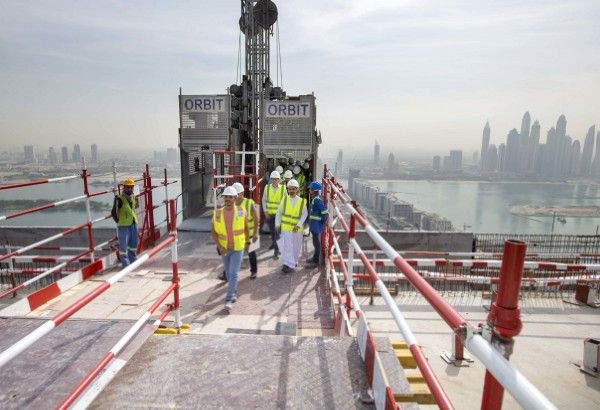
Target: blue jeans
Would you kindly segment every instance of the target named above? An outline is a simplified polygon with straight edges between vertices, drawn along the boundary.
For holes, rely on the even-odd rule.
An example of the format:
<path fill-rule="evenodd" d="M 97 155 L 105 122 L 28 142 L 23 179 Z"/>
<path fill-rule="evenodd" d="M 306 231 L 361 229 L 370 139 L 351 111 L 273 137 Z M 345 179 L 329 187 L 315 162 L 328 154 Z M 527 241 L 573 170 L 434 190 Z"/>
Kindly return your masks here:
<path fill-rule="evenodd" d="M 129 226 L 118 226 L 118 238 L 121 262 L 123 267 L 125 267 L 136 260 L 136 254 L 138 238 L 138 231 L 137 224 L 133 224 Z"/>
<path fill-rule="evenodd" d="M 320 256 L 321 252 L 320 241 L 320 235 L 321 234 L 312 232 L 312 241 L 314 249 L 314 254 L 311 260 L 315 263 L 319 263 Z"/>
<path fill-rule="evenodd" d="M 232 301 L 236 294 L 238 274 L 239 272 L 243 256 L 244 251 L 235 251 L 229 249 L 225 255 L 222 255 L 222 259 L 228 282 L 228 287 L 225 302 Z"/>

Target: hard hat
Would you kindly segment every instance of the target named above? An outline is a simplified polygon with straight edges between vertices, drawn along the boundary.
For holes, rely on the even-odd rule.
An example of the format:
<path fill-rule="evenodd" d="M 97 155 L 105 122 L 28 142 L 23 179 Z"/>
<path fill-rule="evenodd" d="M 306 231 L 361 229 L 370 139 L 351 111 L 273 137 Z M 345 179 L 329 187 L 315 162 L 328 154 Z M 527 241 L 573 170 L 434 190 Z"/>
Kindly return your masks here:
<path fill-rule="evenodd" d="M 310 166 L 309 162 L 305 162 L 303 165 L 303 168 L 306 170 L 308 170 Z"/>
<path fill-rule="evenodd" d="M 123 186 L 135 186 L 135 183 L 133 179 L 128 178 L 123 181 Z"/>
<path fill-rule="evenodd" d="M 293 170 L 293 173 L 296 175 L 300 173 L 301 169 L 298 165 L 296 165 Z"/>
<path fill-rule="evenodd" d="M 294 187 L 299 188 L 299 184 L 298 183 L 295 179 L 291 179 L 289 182 L 288 180 L 287 187 Z"/>
<path fill-rule="evenodd" d="M 275 169 L 277 172 L 281 174 L 282 172 L 283 174 L 283 167 L 280 165 L 278 165 Z"/>
<path fill-rule="evenodd" d="M 290 170 L 286 170 L 284 174 L 284 178 L 292 178 L 293 176 L 292 171 Z"/>
<path fill-rule="evenodd" d="M 280 179 L 280 173 L 277 171 L 272 171 L 270 175 L 270 178 L 273 179 Z"/>
<path fill-rule="evenodd" d="M 222 194 L 222 196 L 230 196 L 235 197 L 237 196 L 237 192 L 235 188 L 232 186 L 227 186 L 224 190 Z"/>
<path fill-rule="evenodd" d="M 236 191 L 239 195 L 239 193 L 243 193 L 245 191 L 244 187 L 241 183 L 237 182 L 232 185 L 232 186 Z"/>
<path fill-rule="evenodd" d="M 312 183 L 311 181 L 310 188 L 311 190 L 320 191 L 322 188 L 321 184 L 317 181 L 313 181 Z"/>

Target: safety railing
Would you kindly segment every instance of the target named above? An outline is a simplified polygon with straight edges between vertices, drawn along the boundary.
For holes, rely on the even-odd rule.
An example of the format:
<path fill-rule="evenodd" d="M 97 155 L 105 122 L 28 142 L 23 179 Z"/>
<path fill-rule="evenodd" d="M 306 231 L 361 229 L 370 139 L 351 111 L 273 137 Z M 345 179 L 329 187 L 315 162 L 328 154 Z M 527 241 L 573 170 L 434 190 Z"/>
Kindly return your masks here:
<path fill-rule="evenodd" d="M 501 408 L 504 389 L 508 390 L 518 403 L 526 409 L 550 409 L 555 408 L 549 400 L 519 372 L 510 365 L 508 361 L 512 339 L 520 330 L 520 322 L 517 304 L 526 247 L 524 243 L 506 242 L 499 284 L 499 296 L 490 309 L 487 326 L 477 328 L 468 323 L 378 232 L 357 209 L 357 206 L 329 173 L 325 165 L 323 183 L 324 201 L 334 210 L 333 214 L 342 226 L 348 241 L 348 259 L 345 261 L 339 248 L 334 227 L 330 226 L 323 244 L 323 251 L 328 261 L 332 256 L 332 250 L 335 249 L 342 271 L 352 272 L 356 255 L 376 285 L 391 313 L 402 336 L 408 345 L 429 388 L 441 408 L 452 408 L 452 405 L 430 367 L 397 305 L 375 269 L 355 239 L 355 224 L 359 223 L 374 243 L 418 291 L 453 331 L 455 335 L 456 348 L 455 353 L 461 354 L 463 345 L 487 368 L 482 403 L 482 409 L 497 409 Z M 356 309 L 357 303 L 350 294 L 347 303 L 347 310 Z M 337 204 L 337 199 L 350 217 L 350 224 L 344 222 L 344 214 Z M 345 274 L 346 287 L 352 287 L 353 275 Z"/>
<path fill-rule="evenodd" d="M 213 184 L 212 189 L 212 205 L 216 209 L 218 195 L 226 186 L 238 181 L 247 188 L 255 202 L 260 201 L 261 190 L 261 184 L 259 159 L 260 153 L 257 151 L 245 151 L 215 150 L 211 151 L 213 168 L 212 171 Z M 253 161 L 247 161 L 248 156 L 253 157 Z"/>
<path fill-rule="evenodd" d="M 93 219 L 91 211 L 91 198 L 120 193 L 121 185 L 117 183 L 116 164 L 113 163 L 113 189 L 91 192 L 89 188 L 89 179 L 91 175 L 83 158 L 83 166 L 81 174 L 49 179 L 22 182 L 0 186 L 0 190 L 6 190 L 67 181 L 80 178 L 83 183 L 83 195 L 65 199 L 2 215 L 0 221 L 12 219 L 71 203 L 85 202 L 86 222 L 25 246 L 15 246 L 8 243 L 2 246 L 6 253 L 0 255 L 0 261 L 5 267 L 0 269 L 0 283 L 9 283 L 9 289 L 2 289 L 0 299 L 10 295 L 16 296 L 18 291 L 30 286 L 46 285 L 55 281 L 63 274 L 77 271 L 76 264 L 93 263 L 97 258 L 97 253 L 106 251 L 118 254 L 118 249 L 114 248 L 115 237 L 98 245 L 94 244 L 93 226 L 111 218 L 110 214 Z M 154 244 L 160 236 L 154 221 L 154 210 L 164 206 L 166 210 L 165 222 L 168 226 L 169 212 L 167 204 L 169 199 L 167 186 L 178 182 L 168 180 L 166 167 L 164 171 L 164 180 L 158 185 L 153 185 L 148 164 L 142 177 L 135 181 L 143 182 L 143 187 L 136 196 L 142 199 L 142 204 L 136 211 L 142 224 L 139 234 L 138 252 Z M 82 230 L 87 230 L 87 246 L 52 246 L 48 244 Z M 77 251 L 76 255 L 41 255 L 37 258 L 26 254 L 31 251 L 59 251 L 64 252 Z M 151 192 L 161 186 L 165 188 L 165 200 L 154 206 Z M 51 263 L 59 263 L 53 266 L 45 266 Z M 23 267 L 23 264 L 32 265 Z"/>

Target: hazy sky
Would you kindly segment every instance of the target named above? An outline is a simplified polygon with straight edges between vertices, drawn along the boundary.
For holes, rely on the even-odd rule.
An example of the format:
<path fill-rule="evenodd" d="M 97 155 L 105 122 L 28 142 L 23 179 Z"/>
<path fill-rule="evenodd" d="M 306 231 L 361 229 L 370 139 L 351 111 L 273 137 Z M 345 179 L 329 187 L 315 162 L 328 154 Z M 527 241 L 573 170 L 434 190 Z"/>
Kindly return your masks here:
<path fill-rule="evenodd" d="M 518 127 L 526 109 L 542 124 L 542 142 L 548 129 L 563 112 L 568 120 L 567 134 L 581 140 L 590 125 L 600 125 L 600 0 L 571 1 L 489 1 L 309 0 L 300 1 L 278 0 L 284 88 L 291 94 L 316 92 L 319 128 L 323 131 L 325 153 L 341 148 L 370 149 L 377 138 L 385 152 L 393 145 L 398 152 L 435 152 L 457 147 L 470 151 L 478 150 L 484 121 L 490 120 L 493 144 L 502 141 L 511 128 Z M 0 1 L 0 145 L 32 143 L 40 146 L 96 142 L 102 147 L 119 145 L 128 150 L 137 147 L 145 150 L 176 145 L 178 121 L 177 94 L 180 85 L 187 94 L 222 93 L 235 79 L 238 46 L 240 5 L 238 0 L 182 1 Z"/>

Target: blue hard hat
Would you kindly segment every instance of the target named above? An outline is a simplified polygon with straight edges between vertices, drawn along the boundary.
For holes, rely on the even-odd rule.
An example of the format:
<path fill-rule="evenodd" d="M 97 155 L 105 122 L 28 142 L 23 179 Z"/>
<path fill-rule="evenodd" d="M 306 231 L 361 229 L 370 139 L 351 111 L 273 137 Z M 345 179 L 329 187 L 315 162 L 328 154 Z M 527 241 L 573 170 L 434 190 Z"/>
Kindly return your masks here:
<path fill-rule="evenodd" d="M 322 189 L 322 185 L 317 181 L 312 181 L 310 185 L 310 189 L 313 190 L 320 191 Z"/>

